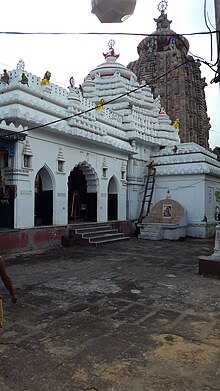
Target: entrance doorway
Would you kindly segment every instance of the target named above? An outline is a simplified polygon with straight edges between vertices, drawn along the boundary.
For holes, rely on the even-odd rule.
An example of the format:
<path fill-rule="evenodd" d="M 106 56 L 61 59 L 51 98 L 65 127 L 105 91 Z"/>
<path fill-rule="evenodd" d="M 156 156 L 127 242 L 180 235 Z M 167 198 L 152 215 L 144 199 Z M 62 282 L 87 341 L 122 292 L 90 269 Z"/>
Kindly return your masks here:
<path fill-rule="evenodd" d="M 92 221 L 97 222 L 97 178 L 95 173 L 91 167 L 85 162 L 75 167 L 70 173 L 68 180 L 68 221 Z"/>
<path fill-rule="evenodd" d="M 108 220 L 117 220 L 118 218 L 118 196 L 117 185 L 116 181 L 114 177 L 112 177 L 109 182 L 108 187 Z"/>
<path fill-rule="evenodd" d="M 52 181 L 50 176 L 48 172 L 45 168 L 42 168 L 37 174 L 35 178 L 35 202 L 34 213 L 35 217 L 34 222 L 35 226 L 46 225 L 53 225 L 53 194 Z"/>
<path fill-rule="evenodd" d="M 4 186 L 0 187 L 0 228 L 14 228 L 14 205 L 15 191 L 15 187 L 6 185 L 7 186 Z"/>

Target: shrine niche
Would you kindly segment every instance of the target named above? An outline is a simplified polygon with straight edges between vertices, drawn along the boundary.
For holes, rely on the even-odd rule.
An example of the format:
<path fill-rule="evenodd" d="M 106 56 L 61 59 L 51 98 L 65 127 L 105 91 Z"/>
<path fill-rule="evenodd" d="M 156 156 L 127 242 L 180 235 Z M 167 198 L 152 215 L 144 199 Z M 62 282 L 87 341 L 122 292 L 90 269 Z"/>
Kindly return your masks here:
<path fill-rule="evenodd" d="M 155 231 L 155 240 L 160 240 L 164 239 L 173 240 L 177 240 L 181 238 L 186 236 L 186 228 L 187 224 L 186 211 L 182 205 L 176 201 L 171 199 L 165 199 L 158 202 L 152 207 L 151 211 L 142 221 L 138 226 L 140 229 L 140 233 L 139 237 L 142 239 L 149 239 L 149 232 Z M 151 240 L 153 239 L 151 236 Z"/>

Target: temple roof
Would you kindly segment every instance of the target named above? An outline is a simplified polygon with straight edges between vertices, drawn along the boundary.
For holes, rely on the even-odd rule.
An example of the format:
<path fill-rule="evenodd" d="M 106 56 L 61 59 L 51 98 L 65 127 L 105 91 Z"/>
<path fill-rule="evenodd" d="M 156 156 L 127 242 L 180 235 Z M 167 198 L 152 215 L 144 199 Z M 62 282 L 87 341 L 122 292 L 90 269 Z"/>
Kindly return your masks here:
<path fill-rule="evenodd" d="M 125 66 L 120 63 L 117 62 L 117 58 L 118 59 L 120 55 L 115 53 L 113 46 L 115 41 L 111 40 L 110 40 L 108 46 L 109 44 L 109 50 L 107 53 L 103 53 L 103 57 L 104 56 L 106 61 L 97 66 L 95 69 L 91 70 L 85 80 L 85 81 L 89 79 L 92 80 L 97 76 L 103 77 L 112 76 L 116 74 L 126 79 L 130 80 L 131 78 L 136 81 L 137 79 L 136 75 L 130 70 Z"/>
<path fill-rule="evenodd" d="M 140 56 L 141 51 L 146 50 L 150 47 L 157 45 L 156 51 L 159 52 L 165 51 L 175 47 L 177 49 L 181 51 L 186 55 L 189 49 L 189 43 L 187 39 L 181 35 L 178 34 L 173 30 L 170 27 L 172 20 L 168 20 L 166 13 L 162 9 L 161 13 L 157 19 L 155 17 L 154 21 L 158 24 L 156 30 L 149 36 L 143 39 L 139 44 L 137 48 L 138 53 Z"/>

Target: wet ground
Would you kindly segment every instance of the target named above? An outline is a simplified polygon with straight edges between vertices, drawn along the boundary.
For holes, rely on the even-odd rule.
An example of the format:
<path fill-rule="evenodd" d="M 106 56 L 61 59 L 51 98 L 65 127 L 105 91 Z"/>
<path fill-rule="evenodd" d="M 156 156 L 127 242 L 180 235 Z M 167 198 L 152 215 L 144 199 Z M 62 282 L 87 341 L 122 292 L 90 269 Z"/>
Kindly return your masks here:
<path fill-rule="evenodd" d="M 220 390 L 220 279 L 198 275 L 198 255 L 212 255 L 214 247 L 214 240 L 190 239 L 182 241 L 146 241 L 133 238 L 128 241 L 96 248 L 57 248 L 46 252 L 27 254 L 6 259 L 8 272 L 12 278 L 18 299 L 17 305 L 11 304 L 7 294 L 1 286 L 4 302 L 5 317 L 4 328 L 0 330 L 0 387 L 1 391 L 154 391 L 209 391 Z"/>

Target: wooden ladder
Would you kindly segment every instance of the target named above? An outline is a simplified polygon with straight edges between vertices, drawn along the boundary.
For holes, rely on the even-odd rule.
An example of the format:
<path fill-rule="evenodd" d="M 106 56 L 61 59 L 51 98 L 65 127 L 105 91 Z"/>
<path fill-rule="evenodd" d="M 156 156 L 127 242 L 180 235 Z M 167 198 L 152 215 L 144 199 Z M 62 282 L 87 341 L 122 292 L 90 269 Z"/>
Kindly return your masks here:
<path fill-rule="evenodd" d="M 146 177 L 146 181 L 144 193 L 143 197 L 142 204 L 138 220 L 138 224 L 139 223 L 142 221 L 144 209 L 145 209 L 145 205 L 147 205 L 146 214 L 147 216 L 150 210 L 150 207 L 153 194 L 155 182 L 156 168 L 151 164 L 149 164 L 148 169 L 148 173 Z"/>

